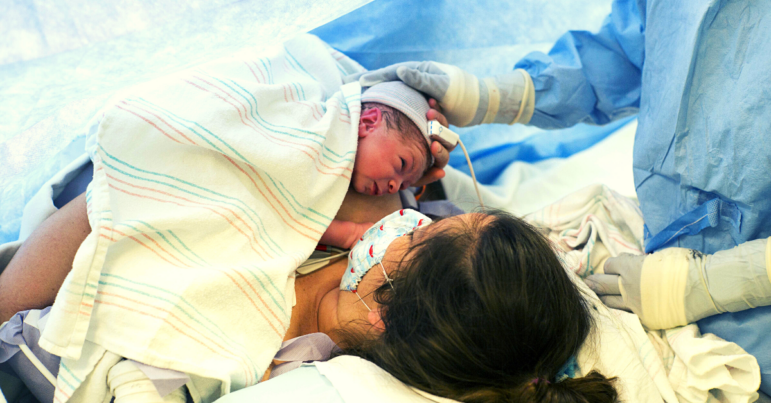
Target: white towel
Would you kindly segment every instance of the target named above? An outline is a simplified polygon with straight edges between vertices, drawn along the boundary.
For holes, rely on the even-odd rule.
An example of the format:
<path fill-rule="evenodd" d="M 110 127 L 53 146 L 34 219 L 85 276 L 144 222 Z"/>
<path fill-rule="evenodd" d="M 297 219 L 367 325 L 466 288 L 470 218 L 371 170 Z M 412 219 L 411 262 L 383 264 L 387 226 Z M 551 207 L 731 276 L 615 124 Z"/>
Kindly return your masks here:
<path fill-rule="evenodd" d="M 258 383 L 280 345 L 287 329 L 294 300 L 294 271 L 311 253 L 340 206 L 349 185 L 357 143 L 361 90 L 358 83 L 343 85 L 340 77 L 363 69 L 315 37 L 307 35 L 260 52 L 251 50 L 139 86 L 105 109 L 97 132 L 86 142 L 94 165 L 94 177 L 86 196 L 91 233 L 78 250 L 73 267 L 58 295 L 40 345 L 62 357 L 55 400 L 66 402 L 104 356 L 117 356 L 190 374 L 190 389 L 197 401 L 210 401 L 225 393 Z M 99 385 L 101 373 L 90 376 L 89 382 Z"/>

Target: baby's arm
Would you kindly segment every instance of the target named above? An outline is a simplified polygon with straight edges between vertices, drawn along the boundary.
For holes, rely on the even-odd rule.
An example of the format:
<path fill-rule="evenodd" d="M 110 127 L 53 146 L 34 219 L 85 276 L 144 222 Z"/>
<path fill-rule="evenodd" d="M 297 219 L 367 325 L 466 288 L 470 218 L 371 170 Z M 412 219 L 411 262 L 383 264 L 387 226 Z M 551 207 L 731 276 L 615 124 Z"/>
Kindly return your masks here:
<path fill-rule="evenodd" d="M 351 248 L 367 229 L 371 227 L 373 223 L 356 223 L 351 221 L 333 220 L 321 238 L 320 243 L 326 245 L 347 249 Z"/>

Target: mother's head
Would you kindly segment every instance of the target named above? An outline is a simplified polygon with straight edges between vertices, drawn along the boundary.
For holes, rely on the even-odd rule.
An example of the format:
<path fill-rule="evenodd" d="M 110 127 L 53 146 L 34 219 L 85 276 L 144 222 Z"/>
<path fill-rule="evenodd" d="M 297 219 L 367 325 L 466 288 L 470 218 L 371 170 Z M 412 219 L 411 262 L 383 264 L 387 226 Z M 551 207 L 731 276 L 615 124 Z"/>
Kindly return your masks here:
<path fill-rule="evenodd" d="M 567 361 L 576 354 L 587 338 L 593 325 L 589 305 L 563 268 L 549 242 L 535 229 L 521 220 L 500 212 L 489 214 L 469 214 L 441 220 L 391 243 L 383 260 L 384 269 L 393 280 L 393 288 L 385 284 L 383 270 L 375 267 L 365 275 L 358 290 L 374 313 L 366 312 L 356 296 L 345 292 L 340 295 L 338 317 L 347 324 L 370 322 L 365 331 L 353 331 L 354 326 L 342 326 L 341 339 L 345 354 L 357 355 L 373 362 L 406 384 L 433 394 L 467 402 L 614 402 L 617 396 L 611 381 L 595 371 L 584 377 L 556 382 L 555 376 Z"/>

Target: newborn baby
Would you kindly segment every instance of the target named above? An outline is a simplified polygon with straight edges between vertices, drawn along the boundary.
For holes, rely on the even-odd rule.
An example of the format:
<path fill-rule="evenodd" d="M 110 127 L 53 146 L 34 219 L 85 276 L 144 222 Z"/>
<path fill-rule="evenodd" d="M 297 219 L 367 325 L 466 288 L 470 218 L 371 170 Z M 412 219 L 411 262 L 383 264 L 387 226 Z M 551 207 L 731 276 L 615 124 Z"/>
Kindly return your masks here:
<path fill-rule="evenodd" d="M 433 163 L 430 151 L 430 140 L 428 135 L 426 114 L 429 109 L 428 102 L 420 93 L 400 82 L 386 82 L 371 87 L 362 93 L 362 109 L 358 132 L 358 143 L 350 186 L 358 193 L 379 196 L 396 192 L 409 187 L 424 175 Z M 333 220 L 321 239 L 319 243 L 349 249 L 371 225 L 371 223 L 356 223 L 337 220 Z"/>

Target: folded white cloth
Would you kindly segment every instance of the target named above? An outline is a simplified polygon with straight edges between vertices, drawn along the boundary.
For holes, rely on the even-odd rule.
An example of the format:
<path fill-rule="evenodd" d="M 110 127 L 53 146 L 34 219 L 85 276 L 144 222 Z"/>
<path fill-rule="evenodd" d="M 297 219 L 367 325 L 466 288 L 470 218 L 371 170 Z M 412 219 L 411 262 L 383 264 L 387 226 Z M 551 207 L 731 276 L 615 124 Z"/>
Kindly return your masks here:
<path fill-rule="evenodd" d="M 104 110 L 98 130 L 86 140 L 95 175 L 86 195 L 91 233 L 78 250 L 73 267 L 57 297 L 40 345 L 62 358 L 55 398 L 65 403 L 81 387 L 104 392 L 106 371 L 100 363 L 124 357 L 157 367 L 178 370 L 192 377 L 188 386 L 196 401 L 211 401 L 225 393 L 258 383 L 280 345 L 287 329 L 294 300 L 294 271 L 310 254 L 340 206 L 349 186 L 357 143 L 361 89 L 357 83 L 342 86 L 342 76 L 363 69 L 315 37 L 306 35 L 263 51 L 250 50 L 140 86 L 124 94 Z"/>

